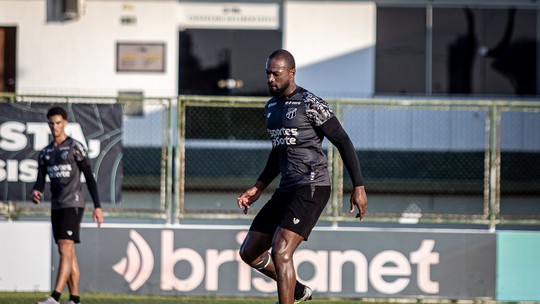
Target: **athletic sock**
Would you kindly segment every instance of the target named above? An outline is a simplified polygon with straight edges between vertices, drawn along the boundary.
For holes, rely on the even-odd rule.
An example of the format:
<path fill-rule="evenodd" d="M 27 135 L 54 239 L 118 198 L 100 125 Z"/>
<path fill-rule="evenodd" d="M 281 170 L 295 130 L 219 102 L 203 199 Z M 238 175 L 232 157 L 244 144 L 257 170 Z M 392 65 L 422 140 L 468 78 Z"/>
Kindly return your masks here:
<path fill-rule="evenodd" d="M 294 296 L 294 299 L 299 299 L 303 297 L 304 295 L 305 287 L 306 286 L 300 283 L 301 282 L 296 281 Z"/>
<path fill-rule="evenodd" d="M 51 297 L 52 297 L 58 302 L 59 302 L 61 295 L 61 293 L 55 290 L 54 290 L 52 294 L 51 293 Z"/>
<path fill-rule="evenodd" d="M 78 295 L 70 295 L 70 300 L 74 302 L 75 303 L 80 303 L 80 296 Z"/>

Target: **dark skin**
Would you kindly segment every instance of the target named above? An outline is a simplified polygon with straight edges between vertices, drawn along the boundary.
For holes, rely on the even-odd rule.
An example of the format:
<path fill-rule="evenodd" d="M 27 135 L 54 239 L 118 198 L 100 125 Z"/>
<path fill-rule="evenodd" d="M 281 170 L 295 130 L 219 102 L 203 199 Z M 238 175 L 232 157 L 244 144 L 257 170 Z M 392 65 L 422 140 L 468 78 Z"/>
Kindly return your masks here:
<path fill-rule="evenodd" d="M 240 255 L 245 262 L 252 266 L 256 265 L 264 259 L 267 253 L 271 248 L 271 259 L 268 265 L 259 271 L 277 282 L 279 304 L 293 304 L 295 287 L 297 280 L 293 260 L 293 254 L 304 239 L 301 235 L 279 226 L 273 235 L 253 231 L 249 231 L 240 249 Z M 267 82 L 270 94 L 279 98 L 287 96 L 293 93 L 297 86 L 294 79 L 296 70 L 287 59 L 287 56 L 278 56 L 267 59 L 266 68 Z M 251 204 L 258 200 L 267 185 L 258 180 L 254 185 L 237 198 L 238 207 L 247 212 Z M 353 213 L 356 207 L 358 211 L 356 217 L 362 220 L 367 208 L 367 198 L 364 186 L 355 187 L 350 199 L 351 205 L 349 212 Z"/>

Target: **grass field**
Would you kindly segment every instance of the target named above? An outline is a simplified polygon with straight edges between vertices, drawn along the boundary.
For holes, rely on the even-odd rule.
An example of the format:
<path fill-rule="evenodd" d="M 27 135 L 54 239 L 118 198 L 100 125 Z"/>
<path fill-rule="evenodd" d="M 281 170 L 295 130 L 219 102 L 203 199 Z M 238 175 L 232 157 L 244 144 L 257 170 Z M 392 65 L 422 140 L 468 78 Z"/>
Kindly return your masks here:
<path fill-rule="evenodd" d="M 101 303 L 112 304 L 125 304 L 129 303 L 144 304 L 166 304 L 168 303 L 183 304 L 274 304 L 277 299 L 273 298 L 235 298 L 213 297 L 199 297 L 177 296 L 150 296 L 107 294 L 84 294 L 81 301 L 85 304 Z M 42 292 L 0 292 L 0 303 L 5 304 L 31 304 L 38 300 L 44 300 L 49 294 Z M 357 304 L 360 302 L 368 304 L 371 302 L 355 299 L 315 299 L 305 304 L 321 304 L 325 303 L 340 304 Z M 61 303 L 67 301 L 67 295 L 62 295 Z M 376 304 L 389 304 L 385 302 L 377 301 Z"/>

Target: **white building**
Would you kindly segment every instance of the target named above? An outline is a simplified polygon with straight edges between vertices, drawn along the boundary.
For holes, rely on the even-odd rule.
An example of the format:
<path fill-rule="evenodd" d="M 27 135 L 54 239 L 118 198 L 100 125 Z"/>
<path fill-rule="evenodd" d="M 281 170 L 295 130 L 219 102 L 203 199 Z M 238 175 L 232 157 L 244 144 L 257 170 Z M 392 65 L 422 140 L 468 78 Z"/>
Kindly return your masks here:
<path fill-rule="evenodd" d="M 515 58 L 523 58 L 510 48 L 526 40 L 538 41 L 540 4 L 526 0 L 452 1 L 403 0 L 303 1 L 294 0 L 272 1 L 256 0 L 242 1 L 122 0 L 0 0 L 0 58 L 4 59 L 0 69 L 0 91 L 12 91 L 22 94 L 69 94 L 114 96 L 125 91 L 141 93 L 145 96 L 174 96 L 180 93 L 249 95 L 260 95 L 266 92 L 264 80 L 264 60 L 271 50 L 282 48 L 290 50 L 297 60 L 298 82 L 318 94 L 330 97 L 364 97 L 376 94 L 409 94 L 536 95 L 538 86 L 537 47 L 527 49 L 532 56 L 525 66 L 533 68 L 525 76 L 533 86 L 515 76 L 517 72 L 505 70 L 504 64 L 492 65 L 498 59 L 488 51 L 499 47 Z M 470 34 L 469 28 L 474 28 L 475 42 L 468 45 L 470 51 L 459 50 L 461 37 Z M 465 7 L 472 10 L 473 22 L 464 15 Z M 515 81 L 529 85 L 529 89 L 517 89 Z M 462 66 L 472 74 L 463 78 L 464 70 L 451 67 Z M 454 60 L 473 56 L 456 65 Z M 518 8 L 512 20 L 510 8 Z"/>
<path fill-rule="evenodd" d="M 509 98 L 536 98 L 540 87 L 539 66 L 537 41 L 540 34 L 540 2 L 525 0 L 429 0 L 270 1 L 260 0 L 242 1 L 120 0 L 0 0 L 0 85 L 0 91 L 11 91 L 20 94 L 54 94 L 114 96 L 127 92 L 151 96 L 173 97 L 180 94 L 266 95 L 264 64 L 266 58 L 274 49 L 285 48 L 292 52 L 297 62 L 297 82 L 322 97 L 424 96 L 472 98 L 486 97 Z M 382 121 L 399 122 L 393 127 L 401 135 L 378 134 L 382 129 L 365 130 L 377 141 L 367 142 L 362 134 L 352 132 L 352 138 L 363 137 L 364 149 L 463 150 L 480 150 L 484 149 L 483 116 L 480 125 L 474 113 L 456 118 L 447 113 L 438 118 L 429 113 L 409 113 L 381 114 Z M 505 123 L 503 149 L 538 151 L 540 140 L 527 125 L 538 125 L 537 120 L 520 113 L 509 118 L 519 123 Z M 414 120 L 449 121 L 441 129 L 446 138 L 428 132 L 427 141 L 417 144 L 408 140 L 413 135 Z M 373 115 L 349 112 L 348 114 L 366 121 Z M 126 129 L 126 144 L 135 144 Z M 452 131 L 453 125 L 461 128 L 459 134 Z M 456 140 L 468 145 L 455 144 Z"/>

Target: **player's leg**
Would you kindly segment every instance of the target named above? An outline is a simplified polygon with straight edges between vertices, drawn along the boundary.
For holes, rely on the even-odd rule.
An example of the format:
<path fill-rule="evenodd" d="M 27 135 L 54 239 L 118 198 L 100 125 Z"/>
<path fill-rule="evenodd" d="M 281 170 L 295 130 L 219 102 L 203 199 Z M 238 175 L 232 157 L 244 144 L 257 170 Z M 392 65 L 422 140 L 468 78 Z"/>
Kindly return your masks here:
<path fill-rule="evenodd" d="M 240 256 L 244 262 L 272 279 L 276 280 L 275 270 L 269 253 L 274 235 L 284 211 L 283 202 L 286 197 L 285 193 L 276 190 L 269 201 L 261 208 L 255 217 L 247 234 L 240 248 Z"/>
<path fill-rule="evenodd" d="M 293 254 L 304 239 L 304 237 L 287 229 L 282 228 L 278 228 L 274 237 L 272 244 L 272 260 L 275 268 L 279 303 L 282 304 L 294 304 L 295 287 L 297 282 L 296 278 L 296 274 L 293 261 Z"/>
<path fill-rule="evenodd" d="M 285 282 L 289 283 L 278 284 L 279 304 L 292 303 L 290 294 L 291 290 L 284 290 L 283 295 L 279 292 L 279 288 L 292 288 L 290 284 L 293 274 L 296 282 L 295 288 L 291 291 L 294 293 L 294 303 L 298 303 L 311 299 L 312 293 L 310 288 L 299 283 L 294 272 L 294 265 L 292 260 L 294 252 L 302 241 L 307 240 L 324 209 L 329 198 L 331 188 L 328 186 L 316 186 L 308 185 L 298 187 L 293 191 L 286 202 L 287 207 L 282 217 L 272 245 L 273 257 L 279 279 L 282 274 Z M 282 297 L 288 301 L 283 303 Z"/>
<path fill-rule="evenodd" d="M 58 272 L 55 287 L 55 291 L 60 293 L 62 292 L 71 276 L 73 266 L 74 248 L 74 241 L 69 239 L 59 239 L 58 242 L 58 249 L 60 256 L 60 260 Z"/>
<path fill-rule="evenodd" d="M 273 236 L 267 234 L 254 231 L 249 231 L 240 249 L 240 255 L 244 262 L 268 277 L 276 281 L 276 270 L 269 251 L 268 251 L 271 246 Z M 296 280 L 294 288 L 294 296 L 295 300 L 303 301 L 311 298 L 312 290 Z"/>
<path fill-rule="evenodd" d="M 269 250 L 271 247 L 273 235 L 257 231 L 250 231 L 247 234 L 240 248 L 240 256 L 245 263 L 269 277 L 276 280 L 275 271 L 270 255 Z"/>
<path fill-rule="evenodd" d="M 76 255 L 75 247 L 74 245 L 73 250 L 72 269 L 71 274 L 67 282 L 69 290 L 70 295 L 70 299 L 73 300 L 74 303 L 78 303 L 80 300 L 79 284 L 80 278 L 80 270 L 77 256 Z"/>
<path fill-rule="evenodd" d="M 274 235 L 286 211 L 287 203 L 292 197 L 292 192 L 281 192 L 277 189 L 272 197 L 261 209 L 252 222 L 250 229 L 240 249 L 240 255 L 244 262 L 270 278 L 276 281 L 276 272 L 274 264 L 268 250 L 271 248 Z M 295 299 L 311 298 L 311 290 L 296 280 L 295 291 Z"/>
<path fill-rule="evenodd" d="M 74 245 L 72 249 L 72 264 L 71 273 L 69 277 L 67 282 L 69 290 L 70 298 L 70 303 L 80 303 L 80 293 L 79 288 L 80 274 L 80 270 L 75 245 Z M 67 220 L 68 224 L 66 224 L 69 228 L 72 233 L 70 237 L 74 242 L 76 244 L 80 243 L 80 225 L 82 221 L 84 213 L 84 208 L 71 208 L 68 212 L 70 213 L 69 220 Z"/>

